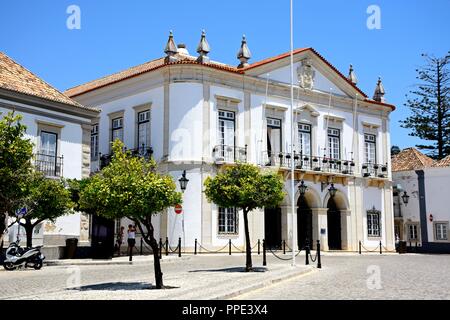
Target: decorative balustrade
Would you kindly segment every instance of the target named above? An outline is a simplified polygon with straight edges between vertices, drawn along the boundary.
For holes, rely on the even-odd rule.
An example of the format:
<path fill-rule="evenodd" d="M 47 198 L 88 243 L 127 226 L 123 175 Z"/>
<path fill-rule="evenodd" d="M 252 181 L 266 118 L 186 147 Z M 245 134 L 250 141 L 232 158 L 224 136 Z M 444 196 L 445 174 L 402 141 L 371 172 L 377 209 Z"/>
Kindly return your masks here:
<path fill-rule="evenodd" d="M 350 160 L 333 159 L 328 157 L 321 157 L 305 155 L 294 153 L 294 165 L 295 169 L 330 173 L 337 173 L 349 175 L 353 175 L 355 165 L 354 161 Z M 262 157 L 262 165 L 267 166 L 276 166 L 286 168 L 291 168 L 292 155 L 289 153 L 285 153 L 281 152 L 279 153 L 263 152 Z"/>
<path fill-rule="evenodd" d="M 218 145 L 213 148 L 213 157 L 215 160 L 215 162 L 224 162 L 228 163 L 243 162 L 247 162 L 247 146 L 243 147 L 232 146 L 226 145 Z"/>
<path fill-rule="evenodd" d="M 61 177 L 63 173 L 63 156 L 58 156 L 50 155 L 42 153 L 36 153 L 35 158 L 35 167 L 36 171 L 43 173 L 46 177 Z"/>
<path fill-rule="evenodd" d="M 363 163 L 361 169 L 362 167 L 361 173 L 363 177 L 370 177 L 387 178 L 388 172 L 387 168 L 387 164 L 383 165 L 381 164 L 367 163 Z"/>

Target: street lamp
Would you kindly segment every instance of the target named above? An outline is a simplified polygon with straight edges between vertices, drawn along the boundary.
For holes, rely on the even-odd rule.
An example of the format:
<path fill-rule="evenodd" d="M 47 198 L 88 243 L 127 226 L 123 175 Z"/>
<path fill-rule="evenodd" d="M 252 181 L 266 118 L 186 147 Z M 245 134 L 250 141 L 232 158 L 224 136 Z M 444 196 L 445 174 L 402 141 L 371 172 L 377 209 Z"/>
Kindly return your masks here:
<path fill-rule="evenodd" d="M 298 188 L 299 188 L 300 196 L 301 197 L 303 197 L 305 194 L 308 188 L 304 183 L 303 179 L 302 181 L 301 179 L 301 183 Z"/>
<path fill-rule="evenodd" d="M 189 181 L 190 180 L 186 178 L 186 170 L 184 170 L 182 174 L 182 177 L 178 180 L 180 184 L 181 192 L 182 190 L 183 194 L 186 189 L 187 185 Z"/>
<path fill-rule="evenodd" d="M 333 198 L 334 198 L 335 194 L 336 196 L 337 189 L 335 188 L 333 183 L 331 183 L 331 185 L 329 189 L 328 190 L 330 194 L 330 197 Z"/>
<path fill-rule="evenodd" d="M 402 196 L 401 195 L 402 200 L 405 205 L 406 207 L 409 201 L 409 197 L 410 197 L 405 190 Z"/>

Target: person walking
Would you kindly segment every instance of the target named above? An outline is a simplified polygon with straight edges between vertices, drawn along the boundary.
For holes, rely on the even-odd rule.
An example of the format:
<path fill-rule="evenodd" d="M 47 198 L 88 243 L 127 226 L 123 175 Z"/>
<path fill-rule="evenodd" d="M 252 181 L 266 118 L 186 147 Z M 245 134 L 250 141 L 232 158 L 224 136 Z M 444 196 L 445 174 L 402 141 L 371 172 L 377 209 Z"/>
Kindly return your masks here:
<path fill-rule="evenodd" d="M 136 243 L 136 227 L 130 224 L 128 227 L 128 232 L 127 230 L 128 236 L 128 241 L 127 239 L 128 245 L 128 249 L 129 261 L 132 261 L 132 252 L 134 247 Z"/>
<path fill-rule="evenodd" d="M 121 246 L 124 242 L 124 231 L 125 227 L 123 226 L 121 226 L 119 231 L 117 235 L 116 242 L 116 249 L 118 253 L 118 256 L 120 256 L 121 252 Z"/>

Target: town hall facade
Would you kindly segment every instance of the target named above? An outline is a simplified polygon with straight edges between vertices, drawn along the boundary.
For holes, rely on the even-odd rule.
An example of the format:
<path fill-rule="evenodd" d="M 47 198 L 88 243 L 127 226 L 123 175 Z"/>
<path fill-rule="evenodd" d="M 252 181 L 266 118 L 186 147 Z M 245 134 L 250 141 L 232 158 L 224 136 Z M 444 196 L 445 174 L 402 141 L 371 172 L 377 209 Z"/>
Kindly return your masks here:
<path fill-rule="evenodd" d="M 153 157 L 157 162 L 160 171 L 169 174 L 177 181 L 185 170 L 189 182 L 183 196 L 183 214 L 176 214 L 173 208 L 153 219 L 157 238 L 169 238 L 170 246 L 176 246 L 179 238 L 183 238 L 183 247 L 189 249 L 194 246 L 195 239 L 205 247 L 215 249 L 223 247 L 231 239 L 236 246 L 242 248 L 245 244 L 242 213 L 233 208 L 221 208 L 208 202 L 203 192 L 205 179 L 225 167 L 241 162 L 254 164 L 266 170 L 275 170 L 284 177 L 286 197 L 279 208 L 256 210 L 249 214 L 249 222 L 252 246 L 260 239 L 265 239 L 268 247 L 279 248 L 284 239 L 290 244 L 293 229 L 300 246 L 321 240 L 323 250 L 357 251 L 360 240 L 365 249 L 375 249 L 380 243 L 391 251 L 394 247 L 394 225 L 390 157 L 389 115 L 396 107 L 385 102 L 382 81 L 378 80 L 373 98 L 370 98 L 357 87 L 357 79 L 352 67 L 346 77 L 312 48 L 294 50 L 294 119 L 290 119 L 290 57 L 288 53 L 250 64 L 251 54 L 244 36 L 238 53 L 239 65 L 232 66 L 213 61 L 208 57 L 209 45 L 203 32 L 195 56 L 189 54 L 185 45 L 176 45 L 172 33 L 169 37 L 163 57 L 103 78 L 67 90 L 65 94 L 84 106 L 97 108 L 102 111 L 93 123 L 91 135 L 91 171 L 95 172 L 107 164 L 110 158 L 112 140 L 119 139 L 137 155 Z M 290 194 L 290 162 L 294 160 L 296 194 Z M 291 226 L 291 196 L 295 202 L 294 226 Z M 295 125 L 295 141 L 290 141 L 291 120 Z M 128 224 L 122 220 L 113 229 Z M 299 186 L 307 186 L 303 195 L 299 190 Z M 291 156 L 292 147 L 296 154 Z"/>

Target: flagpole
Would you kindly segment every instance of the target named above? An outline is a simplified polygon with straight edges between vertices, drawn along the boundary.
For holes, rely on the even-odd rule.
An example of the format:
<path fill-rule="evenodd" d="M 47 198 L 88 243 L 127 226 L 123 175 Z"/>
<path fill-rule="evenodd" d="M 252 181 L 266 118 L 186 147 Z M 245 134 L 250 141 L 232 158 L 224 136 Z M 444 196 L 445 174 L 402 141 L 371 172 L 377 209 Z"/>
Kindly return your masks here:
<path fill-rule="evenodd" d="M 291 97 L 291 219 L 292 241 L 292 266 L 296 266 L 295 255 L 296 248 L 295 241 L 296 237 L 294 224 L 295 204 L 295 199 L 294 166 L 294 104 L 294 90 L 293 85 L 294 85 L 293 50 L 294 50 L 293 43 L 293 0 L 290 0 L 290 63 Z"/>

